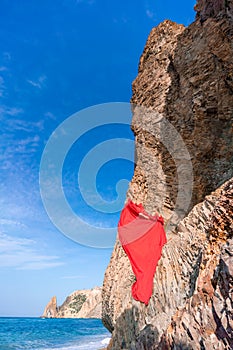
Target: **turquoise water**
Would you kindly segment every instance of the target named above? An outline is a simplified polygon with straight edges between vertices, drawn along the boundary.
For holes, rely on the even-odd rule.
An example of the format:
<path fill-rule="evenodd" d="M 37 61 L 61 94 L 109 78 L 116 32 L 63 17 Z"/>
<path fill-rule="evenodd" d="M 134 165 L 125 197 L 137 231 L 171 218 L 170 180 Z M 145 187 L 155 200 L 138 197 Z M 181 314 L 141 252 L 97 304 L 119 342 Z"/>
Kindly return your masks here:
<path fill-rule="evenodd" d="M 19 350 L 23 349 L 28 350 L 39 349 L 48 350 L 52 349 L 67 350 L 85 350 L 89 349 L 96 350 L 105 347 L 109 342 L 110 334 L 103 326 L 101 320 L 97 319 L 51 319 L 29 318 L 0 318 L 0 350 Z"/>

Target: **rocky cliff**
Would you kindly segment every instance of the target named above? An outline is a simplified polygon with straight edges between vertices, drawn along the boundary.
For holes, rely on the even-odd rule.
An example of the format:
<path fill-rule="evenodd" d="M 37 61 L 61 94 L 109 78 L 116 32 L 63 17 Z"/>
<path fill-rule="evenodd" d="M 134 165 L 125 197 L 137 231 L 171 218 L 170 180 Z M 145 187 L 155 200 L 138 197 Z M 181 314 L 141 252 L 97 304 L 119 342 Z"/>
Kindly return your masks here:
<path fill-rule="evenodd" d="M 46 307 L 42 316 L 48 318 L 101 318 L 102 306 L 102 298 L 101 293 L 102 291 L 100 287 L 96 287 L 90 290 L 78 290 L 69 295 L 64 302 L 60 307 L 57 306 L 56 297 L 53 297 Z"/>
<path fill-rule="evenodd" d="M 57 306 L 57 300 L 56 296 L 53 296 L 46 306 L 44 310 L 43 315 L 40 317 L 51 318 L 55 318 L 57 314 L 58 309 Z"/>
<path fill-rule="evenodd" d="M 168 241 L 158 266 L 154 280 L 154 291 L 148 307 L 132 299 L 131 288 L 134 278 L 128 259 L 117 240 L 105 277 L 103 289 L 103 322 L 113 335 L 109 349 L 210 349 L 233 349 L 232 298 L 233 287 L 232 274 L 233 206 L 233 103 L 233 0 L 199 0 L 196 6 L 197 15 L 195 22 L 186 28 L 167 20 L 152 30 L 140 60 L 138 75 L 133 84 L 133 113 L 132 128 L 135 134 L 136 152 L 136 165 L 134 175 L 128 190 L 127 197 L 138 203 L 142 203 L 147 211 L 152 214 L 158 212 L 165 217 Z"/>

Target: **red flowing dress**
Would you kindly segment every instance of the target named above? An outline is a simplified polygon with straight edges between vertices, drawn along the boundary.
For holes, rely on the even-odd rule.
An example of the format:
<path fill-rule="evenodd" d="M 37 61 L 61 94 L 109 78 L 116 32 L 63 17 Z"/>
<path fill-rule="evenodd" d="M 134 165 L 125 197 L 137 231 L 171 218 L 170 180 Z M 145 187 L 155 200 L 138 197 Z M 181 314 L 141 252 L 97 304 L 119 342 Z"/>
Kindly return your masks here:
<path fill-rule="evenodd" d="M 145 211 L 142 204 L 138 205 L 129 200 L 122 211 L 118 225 L 119 240 L 130 261 L 136 280 L 132 287 L 132 295 L 134 299 L 142 302 L 147 305 L 152 294 L 153 290 L 153 279 L 159 259 L 160 259 L 163 246 L 167 241 L 165 232 L 163 226 L 164 222 L 162 217 L 157 215 L 151 216 L 147 213 Z"/>

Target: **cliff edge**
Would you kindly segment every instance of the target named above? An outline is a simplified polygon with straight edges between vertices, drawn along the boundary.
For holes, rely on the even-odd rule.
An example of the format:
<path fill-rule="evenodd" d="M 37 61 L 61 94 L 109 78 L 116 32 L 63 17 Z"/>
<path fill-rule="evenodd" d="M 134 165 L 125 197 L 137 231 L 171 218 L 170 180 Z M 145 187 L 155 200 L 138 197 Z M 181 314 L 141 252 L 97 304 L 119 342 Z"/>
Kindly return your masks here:
<path fill-rule="evenodd" d="M 168 242 L 165 247 L 154 278 L 154 291 L 148 306 L 132 299 L 131 288 L 134 278 L 129 261 L 118 241 L 115 245 L 109 266 L 106 270 L 103 289 L 103 323 L 112 333 L 112 341 L 108 348 L 113 350 L 126 349 L 146 350 L 161 349 L 192 349 L 196 350 L 233 349 L 232 298 L 233 279 L 232 274 L 233 212 L 233 82 L 233 0 L 198 0 L 196 7 L 197 14 L 195 22 L 186 28 L 170 21 L 165 21 L 157 27 L 152 29 L 140 60 L 138 74 L 133 84 L 133 113 L 132 128 L 135 134 L 136 154 L 136 165 L 133 178 L 126 196 L 137 203 L 141 203 L 149 213 L 159 212 L 165 219 Z M 178 133 L 174 139 L 173 128 Z"/>

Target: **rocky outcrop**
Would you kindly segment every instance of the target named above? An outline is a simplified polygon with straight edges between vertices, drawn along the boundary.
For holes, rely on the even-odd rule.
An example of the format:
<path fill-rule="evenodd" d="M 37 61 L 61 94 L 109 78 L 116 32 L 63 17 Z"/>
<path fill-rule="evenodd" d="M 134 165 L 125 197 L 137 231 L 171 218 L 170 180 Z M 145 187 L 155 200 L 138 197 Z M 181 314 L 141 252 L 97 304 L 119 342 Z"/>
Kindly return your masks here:
<path fill-rule="evenodd" d="M 232 16 L 233 12 L 233 2 L 230 0 L 198 0 L 195 9 L 197 13 L 196 18 L 200 19 L 202 22 L 210 17 L 218 17 L 227 15 Z"/>
<path fill-rule="evenodd" d="M 57 313 L 57 300 L 56 296 L 53 296 L 49 302 L 46 306 L 44 310 L 43 315 L 40 317 L 47 318 L 52 318 L 56 317 Z"/>
<path fill-rule="evenodd" d="M 103 323 L 113 333 L 110 349 L 147 349 L 233 349 L 232 308 L 232 256 L 231 245 L 233 237 L 233 180 L 229 180 L 233 175 L 233 58 L 233 22 L 232 1 L 223 2 L 203 0 L 197 3 L 197 20 L 187 28 L 169 21 L 164 22 L 152 30 L 140 60 L 138 76 L 133 84 L 133 115 L 132 128 L 135 134 L 136 152 L 136 165 L 134 175 L 128 190 L 127 197 L 137 203 L 141 203 L 150 214 L 158 212 L 165 217 L 168 241 L 158 266 L 154 280 L 154 293 L 147 307 L 131 298 L 131 286 L 135 279 L 127 257 L 117 240 L 108 268 L 105 274 L 103 290 Z M 214 6 L 211 12 L 209 3 Z"/>
<path fill-rule="evenodd" d="M 96 287 L 90 290 L 78 290 L 74 292 L 68 296 L 63 304 L 59 307 L 55 306 L 56 297 L 53 297 L 46 307 L 42 317 L 55 318 L 101 318 L 102 308 L 102 298 L 101 294 L 102 290 L 100 287 Z"/>
<path fill-rule="evenodd" d="M 151 32 L 139 64 L 139 73 L 133 84 L 133 92 L 132 103 L 136 106 L 144 106 L 140 108 L 135 106 L 132 125 L 136 140 L 136 151 L 137 161 L 134 176 L 131 182 L 128 195 L 133 201 L 142 202 L 147 211 L 151 212 L 155 211 L 159 212 L 168 220 L 175 208 L 177 195 L 180 189 L 185 191 L 183 195 L 184 199 L 177 211 L 180 215 L 191 208 L 233 175 L 232 163 L 233 159 L 232 141 L 233 67 L 232 53 L 233 21 L 228 18 L 217 20 L 211 18 L 202 24 L 198 20 L 185 29 L 169 21 L 165 21 Z M 191 189 L 192 180 L 190 172 L 187 177 L 185 173 L 189 159 L 181 158 L 185 150 L 179 135 L 184 142 L 191 160 L 193 181 L 193 185 Z M 185 203 L 185 198 L 189 197 L 189 191 L 192 191 L 191 203 Z M 177 130 L 178 135 L 174 134 L 171 125 Z"/>
<path fill-rule="evenodd" d="M 233 179 L 232 179 L 210 195 L 201 203 L 195 206 L 186 218 L 179 223 L 177 235 L 169 235 L 170 239 L 165 248 L 155 276 L 154 285 L 154 292 L 148 307 L 131 299 L 131 286 L 134 278 L 127 258 L 117 243 L 108 268 L 106 272 L 103 293 L 103 321 L 107 328 L 113 332 L 113 345 L 111 349 L 197 349 L 226 349 L 225 344 L 232 346 L 232 307 L 233 303 L 232 292 L 233 288 L 232 261 L 233 215 Z M 111 293 L 107 292 L 111 287 Z"/>
<path fill-rule="evenodd" d="M 58 311 L 57 316 L 59 318 L 101 318 L 102 302 L 102 297 L 101 295 L 102 291 L 100 287 L 96 287 L 90 290 L 80 290 L 76 291 L 69 296 L 67 298 Z"/>
<path fill-rule="evenodd" d="M 190 297 L 186 299 L 184 307 L 178 309 L 172 317 L 170 324 L 164 333 L 159 344 L 158 348 L 164 348 L 171 349 L 178 345 L 180 349 L 204 349 L 208 350 L 217 349 L 233 349 L 233 313 L 232 309 L 233 301 L 233 272 L 232 268 L 233 258 L 233 252 L 232 248 L 233 238 L 233 178 L 221 188 L 206 198 L 202 205 L 202 211 L 198 217 L 199 227 L 204 223 L 204 228 L 200 231 L 205 232 L 206 238 L 202 241 L 204 248 L 200 250 L 201 255 L 195 287 Z M 195 233 L 199 233 L 196 227 Z"/>

